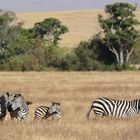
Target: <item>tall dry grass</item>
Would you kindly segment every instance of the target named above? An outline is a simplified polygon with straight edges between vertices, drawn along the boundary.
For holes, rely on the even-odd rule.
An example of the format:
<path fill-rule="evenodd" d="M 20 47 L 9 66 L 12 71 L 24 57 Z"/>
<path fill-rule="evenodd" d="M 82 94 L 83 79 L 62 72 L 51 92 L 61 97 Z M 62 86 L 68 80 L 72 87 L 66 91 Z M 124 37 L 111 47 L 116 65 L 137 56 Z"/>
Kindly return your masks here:
<path fill-rule="evenodd" d="M 105 117 L 106 118 L 95 118 L 92 111 L 89 122 L 86 119 L 86 114 L 93 100 L 99 97 L 104 96 L 116 99 L 133 99 L 140 98 L 140 72 L 37 72 L 39 73 L 33 72 L 17 72 L 19 73 L 14 72 L 10 73 L 6 72 L 0 72 L 0 91 L 3 92 L 7 91 L 12 92 L 21 92 L 26 100 L 34 102 L 30 107 L 30 112 L 26 123 L 19 123 L 15 121 L 10 121 L 8 114 L 3 124 L 0 124 L 0 140 L 53 140 L 139 140 L 140 136 L 139 129 L 140 131 L 140 116 L 137 116 L 125 119 L 113 119 Z M 51 101 L 55 101 L 60 102 L 62 107 L 63 117 L 58 121 L 45 121 L 38 123 L 33 122 L 35 108 L 39 105 L 50 105 Z"/>
<path fill-rule="evenodd" d="M 16 13 L 17 16 L 19 20 L 24 22 L 24 27 L 27 28 L 33 27 L 34 23 L 42 21 L 46 18 L 48 18 L 52 17 L 57 18 L 65 25 L 69 28 L 69 32 L 63 35 L 62 34 L 62 39 L 60 42 L 60 46 L 63 47 L 77 47 L 80 41 L 84 41 L 89 39 L 94 35 L 101 31 L 101 29 L 98 22 L 98 14 L 103 14 L 104 16 L 104 10 L 86 10 L 84 11 L 75 11 L 57 12 L 34 12 L 20 13 Z M 136 16 L 139 21 L 140 21 L 140 9 L 136 11 Z M 137 28 L 140 29 L 140 26 Z"/>

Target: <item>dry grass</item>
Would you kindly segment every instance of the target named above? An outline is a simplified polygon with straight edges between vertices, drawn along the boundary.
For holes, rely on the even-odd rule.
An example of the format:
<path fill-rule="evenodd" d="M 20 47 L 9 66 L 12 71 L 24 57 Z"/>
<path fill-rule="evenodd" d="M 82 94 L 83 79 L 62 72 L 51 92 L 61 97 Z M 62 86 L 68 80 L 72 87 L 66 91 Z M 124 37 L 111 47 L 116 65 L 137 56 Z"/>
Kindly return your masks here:
<path fill-rule="evenodd" d="M 28 28 L 33 27 L 34 23 L 39 22 L 45 19 L 45 18 L 54 17 L 60 19 L 63 23 L 65 25 L 69 28 L 69 33 L 64 34 L 62 37 L 62 41 L 60 42 L 60 46 L 65 47 L 76 47 L 79 42 L 83 40 L 87 40 L 93 36 L 94 35 L 101 31 L 101 28 L 99 27 L 98 18 L 98 14 L 104 14 L 103 10 L 89 10 L 85 11 L 77 11 L 59 12 L 37 12 L 31 13 L 33 12 L 23 13 L 17 13 L 17 18 L 25 23 L 24 27 Z M 136 11 L 136 14 L 137 18 L 140 22 L 140 9 Z M 140 29 L 140 25 L 139 28 L 137 29 Z"/>
<path fill-rule="evenodd" d="M 107 140 L 139 140 L 140 134 L 139 132 L 140 128 L 140 116 L 133 117 L 125 119 L 119 119 L 121 120 L 106 118 L 94 118 L 94 114 L 92 113 L 89 121 L 86 120 L 86 113 L 90 106 L 92 101 L 98 97 L 104 96 L 116 99 L 131 99 L 140 98 L 140 72 L 79 72 L 40 72 L 18 73 L 12 72 L 10 73 L 6 72 L 2 72 L 0 75 L 0 86 L 1 92 L 8 91 L 12 92 L 16 91 L 20 91 L 24 96 L 28 100 L 34 102 L 30 107 L 30 113 L 27 122 L 24 123 L 12 122 L 9 120 L 9 116 L 7 116 L 3 124 L 0 124 L 1 129 L 0 134 L 0 139 L 3 140 L 54 140 Z M 55 101 L 60 102 L 62 106 L 63 116 L 60 121 L 49 121 L 38 123 L 33 122 L 34 114 L 35 107 L 39 105 L 50 105 L 50 101 Z"/>

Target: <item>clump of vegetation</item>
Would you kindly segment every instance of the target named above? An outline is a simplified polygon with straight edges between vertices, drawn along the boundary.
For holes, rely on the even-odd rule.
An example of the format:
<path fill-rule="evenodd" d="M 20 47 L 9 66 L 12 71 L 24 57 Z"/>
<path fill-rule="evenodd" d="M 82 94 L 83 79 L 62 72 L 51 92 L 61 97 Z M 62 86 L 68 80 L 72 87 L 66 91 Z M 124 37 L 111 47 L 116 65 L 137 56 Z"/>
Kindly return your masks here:
<path fill-rule="evenodd" d="M 36 23 L 32 29 L 31 29 L 35 37 L 41 38 L 41 39 L 45 40 L 48 45 L 57 45 L 59 40 L 61 40 L 60 35 L 64 34 L 64 33 L 68 32 L 68 28 L 66 26 L 62 25 L 62 24 L 58 19 L 54 18 L 48 18 L 46 19 L 41 22 Z"/>
<path fill-rule="evenodd" d="M 102 15 L 99 15 L 98 19 L 101 27 L 103 31 L 101 35 L 99 34 L 96 36 L 91 40 L 83 42 L 81 42 L 77 48 L 70 54 L 68 54 L 63 64 L 63 69 L 70 70 L 119 70 L 128 69 L 130 68 L 128 63 L 129 61 L 137 63 L 139 60 L 139 47 L 136 47 L 139 43 L 138 39 L 140 36 L 139 32 L 135 29 L 136 25 L 140 24 L 139 23 L 137 19 L 135 19 L 134 11 L 137 9 L 133 6 L 127 3 L 114 3 L 116 4 L 111 4 L 106 6 L 105 11 L 108 17 L 104 19 Z M 130 58 L 131 54 L 132 56 L 130 60 Z"/>
<path fill-rule="evenodd" d="M 61 35 L 68 32 L 68 28 L 62 24 L 62 22 L 57 19 L 53 18 L 46 18 L 41 22 L 35 23 L 34 27 L 30 29 L 24 29 L 21 22 L 17 22 L 14 12 L 0 11 L 0 70 L 25 71 L 38 70 L 46 70 L 50 69 L 57 70 L 80 71 L 91 71 L 95 70 L 102 71 L 110 70 L 108 71 L 116 70 L 120 70 L 129 69 L 129 62 L 136 64 L 136 63 L 140 63 L 140 51 L 139 47 L 140 41 L 140 34 L 135 28 L 139 23 L 134 14 L 136 7 L 127 3 L 119 3 L 111 4 L 106 6 L 105 11 L 107 15 L 104 19 L 102 15 L 98 15 L 98 19 L 103 32 L 99 33 L 91 39 L 87 41 L 83 41 L 75 48 L 68 52 L 64 49 L 59 47 L 59 40 L 61 40 Z"/>
<path fill-rule="evenodd" d="M 37 70 L 45 70 L 53 67 L 54 69 L 58 67 L 61 59 L 63 56 L 64 50 L 58 47 L 58 42 L 60 39 L 60 35 L 66 33 L 68 30 L 66 26 L 62 25 L 62 23 L 57 19 L 52 18 L 46 19 L 40 23 L 36 23 L 34 27 L 31 29 L 23 29 L 22 27 L 22 23 L 14 22 L 16 21 L 16 17 L 14 13 L 13 12 L 5 11 L 0 11 L 0 42 L 0 70 L 24 71 Z"/>
<path fill-rule="evenodd" d="M 103 15 L 99 15 L 99 22 L 104 34 L 104 38 L 103 38 L 110 52 L 112 52 L 113 55 L 114 53 L 115 59 L 115 63 L 118 65 L 122 66 L 128 63 L 130 57 L 134 49 L 134 44 L 135 46 L 136 41 L 139 37 L 139 33 L 135 28 L 139 23 L 137 19 L 135 17 L 134 12 L 136 9 L 137 8 L 127 3 L 124 3 L 120 2 L 122 3 L 117 3 L 108 5 L 106 6 L 105 11 L 107 13 L 108 17 L 105 19 L 101 16 Z"/>

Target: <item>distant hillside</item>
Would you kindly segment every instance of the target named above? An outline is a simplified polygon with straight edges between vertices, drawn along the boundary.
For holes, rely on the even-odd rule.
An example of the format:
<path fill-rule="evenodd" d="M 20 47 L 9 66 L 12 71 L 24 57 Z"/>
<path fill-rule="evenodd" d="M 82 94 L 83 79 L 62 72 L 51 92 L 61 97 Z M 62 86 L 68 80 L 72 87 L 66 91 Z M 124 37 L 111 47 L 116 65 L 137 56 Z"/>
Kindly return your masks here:
<path fill-rule="evenodd" d="M 45 19 L 46 18 L 52 17 L 57 18 L 62 21 L 62 23 L 68 27 L 69 29 L 69 33 L 64 34 L 62 37 L 62 41 L 60 41 L 60 46 L 63 47 L 73 47 L 77 46 L 80 41 L 83 40 L 87 40 L 97 33 L 101 31 L 101 28 L 99 27 L 98 20 L 98 14 L 104 14 L 103 10 L 88 10 L 84 11 L 75 11 L 57 12 L 37 12 L 21 13 L 17 13 L 17 16 L 19 20 L 24 22 L 24 26 L 25 28 L 29 28 L 33 26 L 35 24 L 33 23 L 39 22 Z M 140 21 L 140 9 L 136 11 L 136 15 L 139 21 Z M 140 25 L 139 28 L 137 29 L 140 29 Z"/>

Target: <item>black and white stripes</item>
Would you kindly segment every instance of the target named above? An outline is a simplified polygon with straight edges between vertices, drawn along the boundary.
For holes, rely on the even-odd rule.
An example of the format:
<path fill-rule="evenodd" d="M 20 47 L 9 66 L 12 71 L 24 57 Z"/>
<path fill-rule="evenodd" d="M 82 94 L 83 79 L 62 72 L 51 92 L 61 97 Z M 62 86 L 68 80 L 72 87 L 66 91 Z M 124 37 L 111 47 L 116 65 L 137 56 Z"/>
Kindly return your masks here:
<path fill-rule="evenodd" d="M 130 116 L 132 116 L 139 113 L 140 111 L 140 100 L 133 100 L 129 101 L 125 100 L 116 100 L 110 99 L 103 97 L 101 98 L 99 98 L 94 101 L 93 102 L 89 111 L 87 114 L 87 118 L 89 118 L 90 112 L 93 110 L 96 116 L 102 116 L 100 117 L 106 116 L 110 116 L 116 118 L 124 118 Z"/>
<path fill-rule="evenodd" d="M 49 107 L 45 106 L 38 106 L 35 110 L 35 120 L 46 119 L 47 114 L 49 109 Z"/>
<path fill-rule="evenodd" d="M 44 106 L 40 106 L 35 109 L 35 120 L 41 120 L 46 119 L 50 117 L 52 117 L 52 119 L 57 119 L 61 117 L 60 104 L 61 103 L 52 102 L 52 105 L 50 107 Z"/>
<path fill-rule="evenodd" d="M 87 114 L 87 118 L 89 118 L 92 109 L 96 116 L 104 117 L 102 116 L 108 116 L 116 118 L 123 118 L 131 116 L 138 114 L 140 114 L 140 101 L 139 99 L 133 100 L 117 100 L 111 99 L 104 97 L 100 97 L 102 98 L 99 98 L 94 101 L 93 102 Z M 29 112 L 28 104 L 31 104 L 31 102 L 27 102 L 21 94 L 9 94 L 8 92 L 0 96 L 0 118 L 1 122 L 5 118 L 7 111 L 9 112 L 12 119 L 15 118 L 20 121 L 26 120 L 27 117 Z M 38 106 L 35 110 L 35 120 L 41 120 L 50 118 L 52 119 L 56 119 L 61 118 L 62 115 L 60 107 L 60 103 L 52 102 L 51 106 L 50 107 L 46 106 Z"/>
<path fill-rule="evenodd" d="M 3 94 L 0 98 L 0 119 L 2 122 L 5 118 L 6 114 L 6 110 L 8 102 L 7 98 L 8 96 L 7 92 L 6 94 Z"/>
<path fill-rule="evenodd" d="M 12 97 L 14 98 L 10 100 L 10 104 L 8 108 L 8 110 L 12 119 L 16 118 L 18 121 L 22 121 L 26 119 L 28 115 L 29 109 L 27 104 L 24 98 L 21 94 L 16 94 Z"/>

